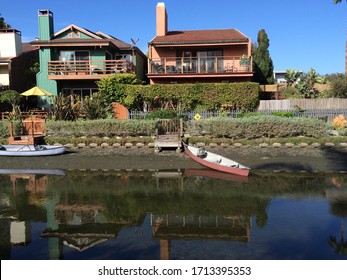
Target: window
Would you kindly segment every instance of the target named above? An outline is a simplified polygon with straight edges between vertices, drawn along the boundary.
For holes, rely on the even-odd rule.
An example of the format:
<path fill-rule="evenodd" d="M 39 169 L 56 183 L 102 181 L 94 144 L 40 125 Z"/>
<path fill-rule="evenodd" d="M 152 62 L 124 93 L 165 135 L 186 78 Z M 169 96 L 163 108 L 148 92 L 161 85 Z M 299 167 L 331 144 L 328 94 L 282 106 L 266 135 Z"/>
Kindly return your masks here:
<path fill-rule="evenodd" d="M 196 72 L 196 65 L 197 61 L 196 56 L 196 51 L 189 51 L 185 50 L 187 51 L 177 51 L 176 57 L 177 55 L 176 64 L 178 66 L 179 72 L 187 73 L 192 72 Z"/>
<path fill-rule="evenodd" d="M 199 69 L 200 73 L 211 73 L 219 71 L 224 68 L 223 67 L 223 51 L 221 50 L 208 50 L 204 51 L 198 51 L 197 53 L 199 65 Z"/>
<path fill-rule="evenodd" d="M 60 51 L 60 60 L 66 62 L 64 63 L 67 71 L 89 71 L 89 51 L 85 51 L 81 50 L 83 51 Z"/>
<path fill-rule="evenodd" d="M 214 73 L 219 72 L 223 70 L 223 50 L 219 49 L 213 50 L 187 50 L 177 51 L 176 56 L 176 65 L 185 73 L 191 72 L 192 73 Z"/>
<path fill-rule="evenodd" d="M 65 61 L 76 61 L 85 60 L 89 60 L 89 51 L 61 51 L 60 54 L 60 60 Z"/>
<path fill-rule="evenodd" d="M 73 95 L 77 98 L 83 101 L 83 99 L 87 96 L 91 97 L 93 93 L 98 92 L 98 89 L 96 88 L 63 88 L 62 91 L 63 94 L 66 95 Z"/>

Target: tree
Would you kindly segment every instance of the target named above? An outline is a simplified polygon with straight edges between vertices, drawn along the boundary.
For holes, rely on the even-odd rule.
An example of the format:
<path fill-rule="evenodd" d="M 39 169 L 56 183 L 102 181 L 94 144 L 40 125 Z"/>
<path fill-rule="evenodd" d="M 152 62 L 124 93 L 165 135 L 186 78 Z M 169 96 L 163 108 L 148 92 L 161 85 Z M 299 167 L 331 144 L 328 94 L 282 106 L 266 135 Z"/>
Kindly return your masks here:
<path fill-rule="evenodd" d="M 302 73 L 298 70 L 292 69 L 287 69 L 285 74 L 285 78 L 287 86 L 287 87 L 291 87 L 293 84 L 297 82 L 301 74 Z"/>
<path fill-rule="evenodd" d="M 5 22 L 4 18 L 2 17 L 0 17 L 0 29 L 6 29 L 11 28 L 11 26 Z"/>
<path fill-rule="evenodd" d="M 334 2 L 335 4 L 340 3 L 344 0 L 334 0 Z M 347 1 L 347 0 L 346 0 L 346 1 Z"/>
<path fill-rule="evenodd" d="M 331 89 L 333 96 L 333 97 L 342 98 L 347 98 L 347 78 L 346 76 L 341 74 L 331 79 Z"/>
<path fill-rule="evenodd" d="M 135 92 L 129 92 L 129 87 L 126 85 L 138 85 L 142 82 L 136 78 L 138 77 L 134 74 L 129 74 L 123 73 L 125 74 L 116 74 L 110 75 L 96 82 L 98 86 L 99 91 L 102 95 L 104 100 L 104 104 L 108 104 L 111 102 L 118 102 L 127 107 L 131 110 L 131 104 L 136 104 L 142 101 L 137 100 L 140 96 Z"/>
<path fill-rule="evenodd" d="M 262 84 L 269 84 L 274 83 L 273 68 L 273 63 L 268 50 L 269 44 L 269 40 L 266 32 L 263 28 L 258 32 L 257 43 L 258 44 L 254 44 L 252 48 L 253 64 L 254 74 L 254 78 L 255 82 Z"/>
<path fill-rule="evenodd" d="M 19 109 L 19 105 L 22 98 L 22 97 L 17 91 L 13 90 L 5 90 L 0 97 L 0 102 L 9 103 L 12 107 L 12 112 L 15 114 Z"/>

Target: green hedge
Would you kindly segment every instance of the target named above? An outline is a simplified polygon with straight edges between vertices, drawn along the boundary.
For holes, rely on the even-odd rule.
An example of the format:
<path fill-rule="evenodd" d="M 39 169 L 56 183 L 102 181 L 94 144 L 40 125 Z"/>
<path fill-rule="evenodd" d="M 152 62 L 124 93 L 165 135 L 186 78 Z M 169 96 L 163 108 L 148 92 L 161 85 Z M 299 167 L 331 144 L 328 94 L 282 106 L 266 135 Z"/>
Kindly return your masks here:
<path fill-rule="evenodd" d="M 236 118 L 232 119 L 228 118 L 217 118 L 203 119 L 196 121 L 191 121 L 188 126 L 188 131 L 193 135 L 197 135 L 206 134 L 212 137 L 223 137 L 235 139 L 255 139 L 264 137 L 271 138 L 278 138 L 302 136 L 318 138 L 326 135 L 328 128 L 327 124 L 317 119 L 297 117 L 295 118 L 286 118 L 268 115 L 261 116 L 252 116 L 245 118 Z"/>
<path fill-rule="evenodd" d="M 188 122 L 186 132 L 192 135 L 207 135 L 211 137 L 221 137 L 233 139 L 254 139 L 266 137 L 267 138 L 281 138 L 302 136 L 318 138 L 326 136 L 330 125 L 318 119 L 300 117 L 290 118 L 268 115 L 254 116 L 244 118 L 227 118 L 223 117 L 195 120 Z M 101 120 L 79 121 L 75 122 L 69 121 L 47 121 L 47 134 L 51 137 L 87 137 L 142 136 L 151 136 L 155 135 L 156 129 L 156 120 L 126 120 L 108 119 L 106 120 Z M 8 121 L 1 121 L 0 126 L 0 138 L 7 138 L 9 134 L 9 126 Z"/>
<path fill-rule="evenodd" d="M 116 136 L 130 136 L 153 135 L 155 134 L 156 126 L 156 121 L 152 120 L 126 120 L 108 119 L 103 120 L 97 120 L 83 121 L 83 120 L 75 122 L 67 121 L 47 121 L 47 132 L 49 135 L 60 136 L 74 137 L 89 136 L 96 136 L 101 137 L 105 136 L 109 137 Z"/>

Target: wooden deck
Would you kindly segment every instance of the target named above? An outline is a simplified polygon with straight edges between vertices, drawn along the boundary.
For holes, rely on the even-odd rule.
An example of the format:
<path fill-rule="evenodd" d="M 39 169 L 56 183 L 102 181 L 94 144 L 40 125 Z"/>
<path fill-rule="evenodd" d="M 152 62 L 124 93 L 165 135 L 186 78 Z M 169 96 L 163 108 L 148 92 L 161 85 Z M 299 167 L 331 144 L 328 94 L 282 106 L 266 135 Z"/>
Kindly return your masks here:
<path fill-rule="evenodd" d="M 180 149 L 182 144 L 181 143 L 181 137 L 177 134 L 166 134 L 164 135 L 158 135 L 154 142 L 155 144 L 155 148 L 160 150 L 163 148 L 173 148 Z"/>
<path fill-rule="evenodd" d="M 183 123 L 182 119 L 177 120 L 171 119 L 162 119 L 158 120 L 158 126 L 156 138 L 154 143 L 155 145 L 155 152 L 159 152 L 164 148 L 176 148 L 176 152 L 180 152 L 181 150 L 182 145 L 181 138 L 183 134 Z"/>

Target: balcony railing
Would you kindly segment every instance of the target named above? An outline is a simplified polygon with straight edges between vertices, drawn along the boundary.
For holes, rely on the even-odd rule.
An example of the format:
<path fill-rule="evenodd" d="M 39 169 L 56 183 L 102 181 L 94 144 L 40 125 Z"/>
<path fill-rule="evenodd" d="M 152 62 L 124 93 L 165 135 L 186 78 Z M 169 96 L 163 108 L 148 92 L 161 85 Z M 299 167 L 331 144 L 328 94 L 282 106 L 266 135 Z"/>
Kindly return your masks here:
<path fill-rule="evenodd" d="M 82 60 L 78 61 L 48 61 L 48 75 L 71 75 L 84 74 L 88 75 L 99 74 L 104 74 L 127 73 L 134 73 L 135 69 L 134 64 L 126 60 Z"/>
<path fill-rule="evenodd" d="M 167 75 L 176 74 L 211 74 L 234 73 L 245 73 L 252 72 L 252 57 L 227 57 L 225 56 L 221 57 L 215 56 L 213 57 L 193 57 L 187 58 L 175 57 L 156 59 L 150 60 L 149 67 L 149 74 L 169 74 Z"/>

